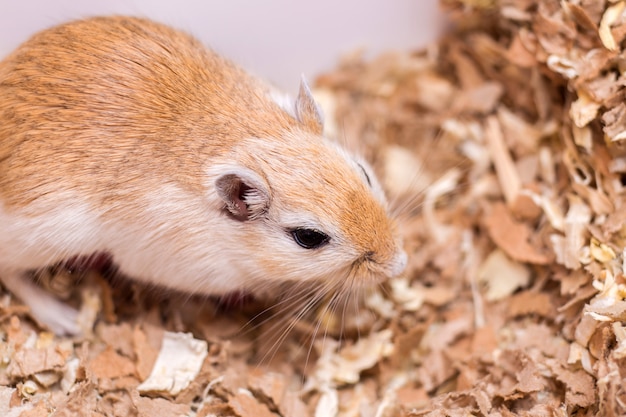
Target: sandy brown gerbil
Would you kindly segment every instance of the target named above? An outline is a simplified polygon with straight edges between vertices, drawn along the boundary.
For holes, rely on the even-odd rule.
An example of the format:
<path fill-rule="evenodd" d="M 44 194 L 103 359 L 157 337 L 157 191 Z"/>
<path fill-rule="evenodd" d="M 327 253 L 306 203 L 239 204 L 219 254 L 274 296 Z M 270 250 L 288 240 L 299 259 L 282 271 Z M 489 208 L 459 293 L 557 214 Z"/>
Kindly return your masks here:
<path fill-rule="evenodd" d="M 407 262 L 395 223 L 388 215 L 385 198 L 369 166 L 322 136 L 322 117 L 304 82 L 292 106 L 279 99 L 271 88 L 205 47 L 189 35 L 149 20 L 127 17 L 102 17 L 66 23 L 35 35 L 0 63 L 0 280 L 16 295 L 29 304 L 35 316 L 59 333 L 77 333 L 76 312 L 27 280 L 26 273 L 73 257 L 103 252 L 110 254 L 122 272 L 138 280 L 188 292 L 219 295 L 236 289 L 257 292 L 287 281 L 317 280 L 328 289 L 363 282 L 371 282 L 400 273 Z"/>

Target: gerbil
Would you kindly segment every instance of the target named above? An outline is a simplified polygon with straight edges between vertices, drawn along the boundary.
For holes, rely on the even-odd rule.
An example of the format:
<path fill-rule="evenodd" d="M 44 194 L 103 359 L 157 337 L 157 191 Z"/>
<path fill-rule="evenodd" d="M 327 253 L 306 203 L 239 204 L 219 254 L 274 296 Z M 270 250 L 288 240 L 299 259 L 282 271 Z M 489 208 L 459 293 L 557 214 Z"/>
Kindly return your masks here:
<path fill-rule="evenodd" d="M 36 34 L 0 63 L 0 277 L 4 285 L 31 307 L 34 316 L 58 333 L 77 333 L 76 312 L 27 279 L 28 272 L 74 257 L 107 252 L 123 273 L 140 281 L 191 293 L 220 294 L 235 290 L 258 292 L 287 281 L 320 281 L 325 289 L 379 280 L 400 273 L 407 264 L 397 227 L 389 216 L 384 195 L 369 166 L 322 136 L 322 116 L 305 83 L 291 106 L 278 98 L 273 89 L 207 48 L 191 36 L 150 20 L 127 17 L 101 17 L 67 23 Z"/>

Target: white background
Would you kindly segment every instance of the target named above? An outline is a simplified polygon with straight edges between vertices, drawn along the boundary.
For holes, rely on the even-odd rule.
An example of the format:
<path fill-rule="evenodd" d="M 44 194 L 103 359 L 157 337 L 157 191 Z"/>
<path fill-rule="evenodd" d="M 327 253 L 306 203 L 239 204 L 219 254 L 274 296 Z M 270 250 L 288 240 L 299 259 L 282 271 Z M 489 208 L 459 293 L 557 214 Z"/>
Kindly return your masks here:
<path fill-rule="evenodd" d="M 436 39 L 443 24 L 437 0 L 252 0 L 11 0 L 0 0 L 0 57 L 3 57 L 36 31 L 68 20 L 101 14 L 128 14 L 153 18 L 192 33 L 207 45 L 282 88 L 294 93 L 302 73 L 312 80 L 316 74 L 333 68 L 342 54 L 362 48 L 370 54 L 393 49 L 407 50 L 426 45 Z"/>

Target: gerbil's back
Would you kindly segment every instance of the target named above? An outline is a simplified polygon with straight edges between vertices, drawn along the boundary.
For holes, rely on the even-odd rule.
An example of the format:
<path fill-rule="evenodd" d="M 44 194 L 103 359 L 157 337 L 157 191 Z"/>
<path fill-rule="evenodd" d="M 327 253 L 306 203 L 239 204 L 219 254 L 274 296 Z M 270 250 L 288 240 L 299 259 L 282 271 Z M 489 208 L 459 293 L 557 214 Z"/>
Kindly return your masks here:
<path fill-rule="evenodd" d="M 282 130 L 292 128 L 295 121 L 267 97 L 267 88 L 228 61 L 215 54 L 186 34 L 147 20 L 125 17 L 103 17 L 68 23 L 37 34 L 0 63 L 0 196 L 6 205 L 22 205 L 46 192 L 46 183 L 55 189 L 85 187 L 96 183 L 100 190 L 119 190 L 122 181 L 127 185 L 135 179 L 148 176 L 157 177 L 161 171 L 180 176 L 179 181 L 190 188 L 198 188 L 200 166 L 207 157 L 220 154 L 241 138 L 274 136 Z M 33 195 L 25 198 L 26 190 Z M 119 176 L 123 167 L 125 175 Z"/>

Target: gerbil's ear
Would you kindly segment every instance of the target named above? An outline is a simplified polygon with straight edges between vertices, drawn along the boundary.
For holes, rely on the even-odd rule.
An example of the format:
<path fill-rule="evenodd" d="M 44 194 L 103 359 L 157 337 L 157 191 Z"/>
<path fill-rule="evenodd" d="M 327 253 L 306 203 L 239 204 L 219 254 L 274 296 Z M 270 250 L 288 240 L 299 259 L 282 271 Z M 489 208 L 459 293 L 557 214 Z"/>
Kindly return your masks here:
<path fill-rule="evenodd" d="M 313 98 L 311 91 L 303 75 L 302 76 L 298 94 L 295 105 L 296 119 L 313 131 L 316 135 L 321 135 L 323 131 L 323 123 L 324 123 L 322 111 Z"/>
<path fill-rule="evenodd" d="M 220 174 L 215 183 L 218 194 L 224 202 L 229 213 L 236 219 L 240 221 L 253 220 L 258 218 L 264 214 L 269 206 L 269 190 L 265 181 L 256 173 L 248 169 L 241 167 L 236 167 Z"/>

